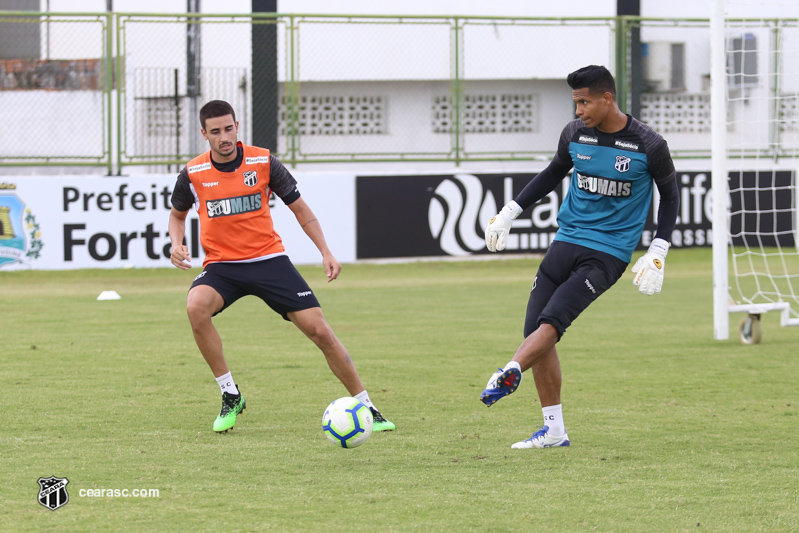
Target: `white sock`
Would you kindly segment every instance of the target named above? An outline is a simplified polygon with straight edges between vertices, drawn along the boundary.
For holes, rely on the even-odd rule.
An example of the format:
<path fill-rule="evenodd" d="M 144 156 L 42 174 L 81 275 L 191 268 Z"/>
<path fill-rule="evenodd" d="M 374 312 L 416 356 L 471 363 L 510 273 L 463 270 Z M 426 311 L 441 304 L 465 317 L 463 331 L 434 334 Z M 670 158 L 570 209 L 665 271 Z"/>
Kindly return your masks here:
<path fill-rule="evenodd" d="M 544 407 L 542 409 L 544 420 L 544 425 L 549 426 L 549 431 L 552 435 L 559 436 L 566 434 L 566 432 L 563 420 L 562 409 L 562 404 Z"/>
<path fill-rule="evenodd" d="M 374 405 L 370 399 L 367 391 L 365 390 L 355 396 L 353 396 L 368 407 L 370 408 L 374 408 Z"/>
<path fill-rule="evenodd" d="M 515 368 L 520 372 L 521 372 L 521 368 L 519 363 L 515 361 L 510 361 L 502 370 L 506 370 L 510 368 Z"/>
<path fill-rule="evenodd" d="M 230 394 L 237 395 L 239 394 L 237 387 L 231 375 L 231 372 L 229 372 L 217 378 L 215 378 L 223 394 L 226 392 Z"/>

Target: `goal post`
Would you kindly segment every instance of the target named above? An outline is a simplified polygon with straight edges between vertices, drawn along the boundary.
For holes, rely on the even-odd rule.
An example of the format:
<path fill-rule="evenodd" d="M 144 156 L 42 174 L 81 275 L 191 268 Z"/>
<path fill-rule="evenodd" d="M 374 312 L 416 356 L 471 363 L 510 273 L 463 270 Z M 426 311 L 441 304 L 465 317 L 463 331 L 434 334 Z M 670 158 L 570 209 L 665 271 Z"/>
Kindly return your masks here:
<path fill-rule="evenodd" d="M 729 337 L 728 284 L 728 264 L 727 197 L 728 193 L 726 151 L 726 42 L 724 0 L 712 0 L 712 9 L 710 25 L 711 45 L 711 180 L 714 193 L 713 200 L 713 235 L 712 246 L 713 268 L 714 338 L 718 340 L 725 340 Z"/>
<path fill-rule="evenodd" d="M 713 206 L 713 287 L 714 339 L 729 339 L 729 317 L 731 313 L 746 313 L 739 327 L 739 336 L 746 344 L 760 341 L 759 315 L 773 311 L 779 312 L 781 326 L 799 325 L 799 217 L 796 212 L 799 201 L 799 78 L 799 0 L 712 0 L 710 27 L 711 43 L 711 123 Z"/>

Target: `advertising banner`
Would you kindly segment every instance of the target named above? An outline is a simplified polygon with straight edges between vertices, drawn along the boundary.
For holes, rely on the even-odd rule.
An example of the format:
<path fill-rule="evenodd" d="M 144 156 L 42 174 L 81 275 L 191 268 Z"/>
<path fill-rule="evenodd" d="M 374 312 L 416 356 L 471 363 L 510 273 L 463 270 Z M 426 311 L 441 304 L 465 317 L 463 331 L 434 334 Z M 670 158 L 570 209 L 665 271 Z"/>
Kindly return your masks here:
<path fill-rule="evenodd" d="M 176 175 L 147 175 L 132 177 L 5 177 L 0 180 L 0 270 L 33 269 L 55 270 L 85 268 L 170 267 L 171 246 L 168 231 L 171 192 L 176 180 Z M 354 229 L 355 225 L 354 176 L 349 174 L 335 175 L 308 174 L 297 176 L 299 190 L 322 224 L 328 245 L 340 262 L 355 261 Z M 292 213 L 274 194 L 269 201 L 276 229 L 283 239 L 288 254 L 295 264 L 321 263 L 321 256 L 315 246 L 299 226 Z M 200 245 L 199 222 L 196 211 L 190 210 L 186 225 L 185 241 L 191 253 L 193 267 L 201 268 L 204 255 Z"/>
<path fill-rule="evenodd" d="M 131 177 L 7 177 L 0 179 L 0 270 L 147 267 L 171 267 L 168 222 L 175 175 L 150 175 Z M 342 264 L 360 259 L 466 256 L 487 254 L 483 232 L 489 220 L 535 176 L 534 172 L 369 176 L 329 173 L 297 173 L 298 187 L 322 225 L 328 246 Z M 730 173 L 733 243 L 741 246 L 756 227 L 761 233 L 752 237 L 772 246 L 793 246 L 795 231 L 791 206 L 794 175 L 790 170 Z M 677 224 L 671 239 L 674 248 L 712 245 L 712 199 L 710 172 L 678 172 L 681 202 Z M 557 213 L 570 184 L 568 176 L 545 198 L 523 212 L 515 222 L 504 254 L 544 253 L 558 230 Z M 295 264 L 318 264 L 322 259 L 317 249 L 298 224 L 291 210 L 273 196 L 269 201 L 276 230 L 281 235 L 288 254 Z M 196 269 L 202 265 L 198 217 L 192 209 L 186 222 L 186 238 Z M 658 196 L 656 189 L 638 248 L 648 247 L 656 231 Z"/>
<path fill-rule="evenodd" d="M 799 220 L 794 220 L 796 216 L 796 207 L 799 197 L 795 182 L 795 175 L 793 171 L 783 170 L 779 171 L 753 171 L 731 172 L 729 181 L 730 195 L 730 233 L 733 246 L 757 249 L 764 247 L 775 247 L 792 248 L 796 246 L 796 239 L 799 234 Z"/>
<path fill-rule="evenodd" d="M 357 176 L 356 181 L 358 218 L 357 233 L 357 258 L 362 259 L 401 257 L 462 256 L 487 254 L 484 241 L 484 229 L 492 217 L 507 203 L 515 197 L 537 173 L 454 173 L 447 174 L 408 176 Z M 677 177 L 680 183 L 681 205 L 677 226 L 672 236 L 672 244 L 676 247 L 710 246 L 712 242 L 712 202 L 709 172 L 680 172 Z M 505 253 L 544 253 L 558 230 L 557 215 L 569 186 L 570 178 L 566 177 L 548 196 L 524 211 L 514 223 Z M 659 199 L 655 190 L 653 202 L 638 248 L 647 248 L 655 234 Z"/>

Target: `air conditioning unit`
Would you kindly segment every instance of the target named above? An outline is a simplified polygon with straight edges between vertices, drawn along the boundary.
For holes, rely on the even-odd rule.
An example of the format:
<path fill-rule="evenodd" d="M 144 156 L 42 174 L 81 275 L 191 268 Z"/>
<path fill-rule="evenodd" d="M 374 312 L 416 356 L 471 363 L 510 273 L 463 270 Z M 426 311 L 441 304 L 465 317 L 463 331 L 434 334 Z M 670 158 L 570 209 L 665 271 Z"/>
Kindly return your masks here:
<path fill-rule="evenodd" d="M 644 78 L 654 91 L 672 91 L 685 90 L 685 43 L 678 43 L 663 41 L 642 43 L 642 61 Z"/>

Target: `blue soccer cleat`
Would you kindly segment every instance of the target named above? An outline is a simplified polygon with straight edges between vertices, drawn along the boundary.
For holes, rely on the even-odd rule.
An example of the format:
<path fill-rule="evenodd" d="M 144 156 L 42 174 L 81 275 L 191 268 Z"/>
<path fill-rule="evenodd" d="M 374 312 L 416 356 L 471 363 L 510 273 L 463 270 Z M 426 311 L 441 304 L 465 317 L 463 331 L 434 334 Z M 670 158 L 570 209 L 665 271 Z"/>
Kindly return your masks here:
<path fill-rule="evenodd" d="M 500 399 L 514 392 L 518 388 L 522 376 L 521 371 L 515 368 L 510 368 L 506 370 L 499 368 L 491 377 L 488 382 L 485 389 L 482 393 L 480 398 L 483 403 L 489 406 L 495 403 Z"/>
<path fill-rule="evenodd" d="M 549 427 L 545 425 L 546 426 L 539 426 L 540 430 L 533 433 L 530 438 L 512 445 L 512 449 L 520 449 L 543 448 L 553 447 L 570 446 L 570 442 L 567 434 L 565 433 L 561 436 L 554 436 L 549 433 Z"/>

